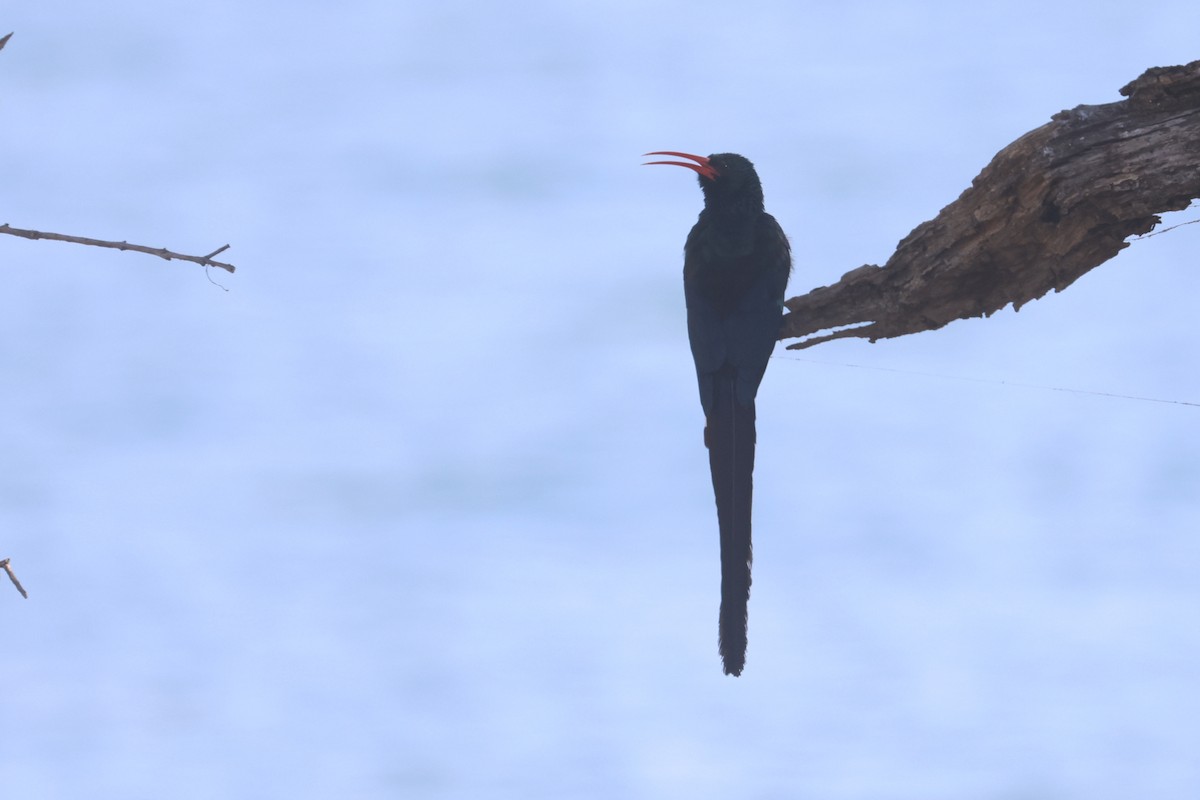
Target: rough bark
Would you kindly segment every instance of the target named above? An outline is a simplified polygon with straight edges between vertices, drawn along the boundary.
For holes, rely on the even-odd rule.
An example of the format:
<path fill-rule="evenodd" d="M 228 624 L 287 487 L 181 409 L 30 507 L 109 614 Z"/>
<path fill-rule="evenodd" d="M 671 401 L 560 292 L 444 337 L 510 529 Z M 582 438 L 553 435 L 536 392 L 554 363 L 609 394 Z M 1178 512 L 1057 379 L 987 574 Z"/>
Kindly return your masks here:
<path fill-rule="evenodd" d="M 884 266 L 866 265 L 845 274 L 839 282 L 790 299 L 781 339 L 809 337 L 788 347 L 796 350 L 836 338 L 859 337 L 874 341 L 942 327 L 953 320 L 989 315 L 1011 303 L 1015 309 L 1053 289 L 1058 292 L 1129 245 L 1126 238 L 1150 231 L 1160 220 L 1157 214 L 1186 208 L 1200 193 L 1200 60 L 1184 66 L 1152 68 L 1119 91 L 1128 99 L 1104 105 L 1083 105 L 1054 115 L 1052 121 L 1028 133 L 1001 150 L 958 199 L 908 234 Z"/>

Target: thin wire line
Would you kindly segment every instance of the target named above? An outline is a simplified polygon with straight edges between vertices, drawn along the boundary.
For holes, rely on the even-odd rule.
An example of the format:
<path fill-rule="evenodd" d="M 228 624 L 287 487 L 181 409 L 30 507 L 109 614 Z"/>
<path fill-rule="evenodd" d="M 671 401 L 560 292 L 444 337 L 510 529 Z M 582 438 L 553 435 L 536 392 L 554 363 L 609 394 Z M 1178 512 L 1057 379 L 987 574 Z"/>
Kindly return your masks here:
<path fill-rule="evenodd" d="M 1017 387 L 1128 400 L 1195 407 L 1200 407 L 1200 403 L 1178 400 L 1147 397 L 1108 392 L 1041 385 L 995 379 L 991 379 L 926 372 L 889 367 L 823 361 L 787 356 L 771 356 L 773 358 L 831 366 L 836 366 L 895 373 L 969 382 Z"/>
<path fill-rule="evenodd" d="M 1134 237 L 1134 240 L 1137 240 L 1154 237 L 1178 228 L 1188 225 L 1200 223 L 1200 219 L 1195 219 L 1168 227 L 1161 230 L 1151 232 L 1139 235 Z"/>

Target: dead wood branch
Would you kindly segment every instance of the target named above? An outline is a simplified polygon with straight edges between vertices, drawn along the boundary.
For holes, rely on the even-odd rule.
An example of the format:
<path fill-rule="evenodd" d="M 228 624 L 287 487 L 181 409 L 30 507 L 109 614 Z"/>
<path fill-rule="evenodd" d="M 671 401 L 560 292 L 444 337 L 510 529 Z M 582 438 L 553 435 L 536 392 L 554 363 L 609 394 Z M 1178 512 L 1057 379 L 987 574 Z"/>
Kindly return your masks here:
<path fill-rule="evenodd" d="M 810 337 L 788 347 L 800 349 L 837 338 L 858 337 L 873 341 L 939 328 L 957 319 L 990 315 L 1010 303 L 1016 308 L 1053 290 L 1060 291 L 1128 246 L 1127 237 L 1149 232 L 1160 220 L 1157 214 L 1184 209 L 1200 194 L 1200 60 L 1184 66 L 1152 68 L 1119 91 L 1128 99 L 1104 105 L 1084 105 L 1053 115 L 1052 121 L 1028 133 L 1000 151 L 958 199 L 907 235 L 884 266 L 867 265 L 849 272 L 837 283 L 785 301 L 789 311 L 780 338 Z"/>
<path fill-rule="evenodd" d="M 236 267 L 231 264 L 215 261 L 213 257 L 228 249 L 230 245 L 225 245 L 204 256 L 195 256 L 176 253 L 165 248 L 155 248 L 123 242 L 117 242 L 13 228 L 6 223 L 0 226 L 0 233 L 8 234 L 30 239 L 46 239 L 123 250 L 130 250 L 154 255 L 167 260 L 183 260 L 206 266 L 219 267 L 231 273 L 235 273 Z"/>
<path fill-rule="evenodd" d="M 164 248 L 156 248 L 124 242 L 118 242 L 14 228 L 4 223 L 0 228 L 0 232 L 33 240 L 42 239 L 60 241 L 121 250 L 130 250 L 154 255 L 167 260 L 183 260 L 209 267 L 218 267 L 234 274 L 236 269 L 233 265 L 213 260 L 215 256 L 228 249 L 230 245 L 225 245 L 204 256 L 195 256 L 177 253 Z M 13 34 L 10 33 L 0 38 L 0 49 L 4 48 Z"/>
<path fill-rule="evenodd" d="M 0 561 L 0 566 L 7 574 L 10 580 L 22 596 L 23 598 L 28 599 L 28 594 L 17 578 L 10 564 L 10 559 L 6 558 Z"/>

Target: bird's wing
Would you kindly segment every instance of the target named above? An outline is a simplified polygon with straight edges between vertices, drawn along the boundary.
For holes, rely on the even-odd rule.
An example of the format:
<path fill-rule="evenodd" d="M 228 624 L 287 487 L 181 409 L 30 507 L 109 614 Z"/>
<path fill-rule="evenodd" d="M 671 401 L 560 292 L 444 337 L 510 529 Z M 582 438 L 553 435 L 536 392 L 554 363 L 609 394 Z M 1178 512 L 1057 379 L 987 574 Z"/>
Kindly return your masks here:
<path fill-rule="evenodd" d="M 772 216 L 764 214 L 758 227 L 754 255 L 759 273 L 735 306 L 732 314 L 724 320 L 722 336 L 726 344 L 725 358 L 737 369 L 739 403 L 748 404 L 753 401 L 778 337 L 783 315 L 783 298 L 791 266 L 790 249 L 785 234 Z"/>

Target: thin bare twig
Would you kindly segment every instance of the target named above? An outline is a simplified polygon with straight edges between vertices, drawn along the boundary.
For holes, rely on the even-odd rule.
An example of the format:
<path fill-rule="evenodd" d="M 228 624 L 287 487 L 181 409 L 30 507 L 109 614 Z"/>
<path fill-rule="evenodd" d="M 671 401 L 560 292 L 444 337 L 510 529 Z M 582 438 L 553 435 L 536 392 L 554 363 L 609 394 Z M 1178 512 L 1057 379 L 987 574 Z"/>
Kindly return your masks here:
<path fill-rule="evenodd" d="M 1 560 L 0 561 L 0 566 L 8 575 L 11 581 L 22 596 L 23 598 L 28 599 L 28 594 L 19 581 L 16 576 L 10 565 L 10 559 L 6 558 Z"/>
<path fill-rule="evenodd" d="M 3 223 L 0 227 L 0 233 L 8 234 L 34 240 L 39 239 L 53 240 L 121 250 L 130 250 L 157 256 L 166 260 L 181 260 L 199 264 L 203 266 L 219 267 L 233 274 L 236 269 L 234 265 L 212 260 L 212 257 L 231 247 L 227 244 L 205 256 L 195 256 L 176 253 L 165 248 L 156 248 L 124 242 L 116 242 L 15 228 Z"/>

